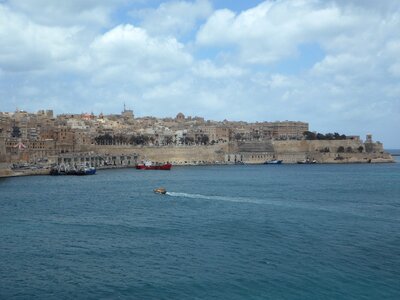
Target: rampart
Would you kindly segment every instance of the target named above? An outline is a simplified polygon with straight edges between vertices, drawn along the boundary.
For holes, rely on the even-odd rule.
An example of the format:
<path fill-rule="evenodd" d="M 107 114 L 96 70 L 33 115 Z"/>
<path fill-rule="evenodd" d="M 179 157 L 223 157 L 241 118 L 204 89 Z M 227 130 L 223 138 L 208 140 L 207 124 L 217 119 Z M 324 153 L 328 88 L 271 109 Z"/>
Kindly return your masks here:
<path fill-rule="evenodd" d="M 371 143 L 365 144 L 358 140 L 352 140 L 302 140 L 276 141 L 253 143 L 245 145 L 238 144 L 237 148 L 232 148 L 233 152 L 240 155 L 240 157 L 244 163 L 262 163 L 268 160 L 275 159 L 283 160 L 286 163 L 295 163 L 306 159 L 313 160 L 322 163 L 355 163 L 378 162 L 393 162 L 391 155 L 383 151 L 382 143 Z"/>
<path fill-rule="evenodd" d="M 229 150 L 229 144 L 225 143 L 226 144 L 221 144 L 209 146 L 175 146 L 153 147 L 117 146 L 93 146 L 92 150 L 99 154 L 110 155 L 132 155 L 136 157 L 138 161 L 146 160 L 150 160 L 154 162 L 164 163 L 169 162 L 175 165 L 186 164 L 205 164 L 220 163 L 224 162 L 224 156 Z"/>
<path fill-rule="evenodd" d="M 112 146 L 93 146 L 92 150 L 98 154 L 113 155 L 133 155 L 138 161 L 145 160 L 149 160 L 162 163 L 166 162 L 170 162 L 175 165 L 198 164 L 231 163 L 237 162 L 250 163 L 261 163 L 271 159 L 281 159 L 286 163 L 295 163 L 306 159 L 315 160 L 320 163 L 356 163 L 379 162 L 393 162 L 391 155 L 383 151 L 381 144 L 377 143 L 367 146 L 359 140 L 291 140 L 289 141 L 271 141 L 244 143 L 226 143 L 207 146 L 179 146 L 157 147 Z"/>

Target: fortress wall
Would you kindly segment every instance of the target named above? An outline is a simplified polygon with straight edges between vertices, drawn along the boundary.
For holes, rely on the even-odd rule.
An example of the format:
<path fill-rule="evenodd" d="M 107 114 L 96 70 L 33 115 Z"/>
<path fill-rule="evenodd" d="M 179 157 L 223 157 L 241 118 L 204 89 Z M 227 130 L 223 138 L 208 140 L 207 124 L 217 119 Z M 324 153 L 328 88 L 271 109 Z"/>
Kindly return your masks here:
<path fill-rule="evenodd" d="M 237 147 L 239 152 L 258 152 L 262 153 L 267 152 L 274 152 L 274 149 L 272 141 L 262 141 L 258 142 L 249 142 L 243 143 L 245 142 L 239 142 L 237 143 Z"/>
<path fill-rule="evenodd" d="M 393 158 L 389 154 L 380 152 L 370 153 L 358 153 L 358 147 L 364 146 L 360 141 L 352 140 L 314 140 L 310 141 L 302 140 L 300 141 L 294 140 L 292 141 L 276 141 L 265 143 L 250 143 L 243 148 L 243 144 L 231 143 L 219 144 L 211 146 L 191 146 L 143 147 L 124 145 L 126 146 L 93 146 L 89 149 L 95 153 L 99 154 L 116 155 L 128 155 L 137 157 L 137 161 L 148 160 L 155 162 L 170 162 L 176 165 L 183 164 L 196 164 L 222 162 L 231 163 L 235 162 L 226 159 L 234 154 L 241 158 L 244 163 L 262 163 L 268 160 L 275 159 L 281 159 L 286 163 L 294 163 L 308 158 L 312 160 L 316 160 L 321 163 L 339 163 L 393 161 Z M 338 153 L 337 150 L 341 146 L 345 149 L 345 153 Z M 326 148 L 330 149 L 327 153 L 319 151 Z M 348 147 L 353 148 L 351 153 L 346 152 Z M 244 149 L 248 151 L 239 151 Z"/>
<path fill-rule="evenodd" d="M 295 163 L 306 159 L 315 160 L 321 163 L 355 163 L 378 162 L 392 162 L 394 161 L 390 154 L 384 153 L 380 143 L 375 147 L 369 147 L 375 151 L 368 153 L 365 152 L 365 147 L 362 142 L 355 140 L 303 140 L 299 141 L 295 140 L 290 140 L 288 141 L 273 141 L 273 146 L 274 152 L 268 151 L 262 153 L 258 151 L 260 147 L 253 147 L 255 151 L 243 152 L 238 152 L 242 155 L 244 163 L 262 163 L 268 160 L 275 159 L 283 160 L 286 163 Z M 344 152 L 338 153 L 338 147 L 344 147 Z M 361 145 L 364 149 L 362 153 L 357 150 Z M 322 152 L 319 150 L 324 150 L 329 148 L 329 152 Z M 347 152 L 349 146 L 351 148 L 351 152 Z M 240 147 L 236 150 L 245 149 Z"/>
<path fill-rule="evenodd" d="M 138 155 L 138 161 L 145 160 L 150 160 L 154 162 L 170 162 L 174 164 L 191 164 L 206 163 L 223 162 L 225 153 L 227 152 L 229 147 L 228 144 L 220 144 L 222 145 L 206 146 L 181 146 L 159 147 L 145 147 L 123 146 L 95 146 L 95 152 L 101 154 L 113 154 L 118 155 L 122 154 L 129 155 Z"/>
<path fill-rule="evenodd" d="M 6 162 L 6 152 L 5 141 L 4 137 L 0 136 L 0 163 L 5 162 Z"/>
<path fill-rule="evenodd" d="M 374 162 L 390 162 L 394 161 L 390 154 L 386 153 L 381 153 L 384 151 L 377 151 L 370 153 L 366 153 L 364 144 L 362 142 L 355 140 L 313 140 L 309 141 L 274 141 L 274 146 L 276 153 L 276 159 L 282 159 L 286 162 L 294 162 L 308 158 L 312 160 L 314 159 L 319 162 L 328 163 L 351 163 Z M 338 153 L 338 147 L 343 147 L 346 151 L 342 153 Z M 361 145 L 364 149 L 364 152 L 360 153 L 358 149 Z M 324 149 L 328 148 L 330 152 L 321 152 L 320 150 Z M 347 152 L 348 147 L 352 147 L 352 152 Z M 376 149 L 384 150 L 378 147 Z"/>
<path fill-rule="evenodd" d="M 6 163 L 0 163 L 0 178 L 3 177 L 7 177 L 12 175 L 12 171 L 10 169 L 8 164 Z"/>
<path fill-rule="evenodd" d="M 341 146 L 345 148 L 350 147 L 355 151 L 357 151 L 357 148 L 364 145 L 360 141 L 352 140 L 302 140 L 300 141 L 274 141 L 273 143 L 275 151 L 278 153 L 305 152 L 318 152 L 322 149 L 327 148 L 332 152 L 337 152 L 337 149 Z"/>

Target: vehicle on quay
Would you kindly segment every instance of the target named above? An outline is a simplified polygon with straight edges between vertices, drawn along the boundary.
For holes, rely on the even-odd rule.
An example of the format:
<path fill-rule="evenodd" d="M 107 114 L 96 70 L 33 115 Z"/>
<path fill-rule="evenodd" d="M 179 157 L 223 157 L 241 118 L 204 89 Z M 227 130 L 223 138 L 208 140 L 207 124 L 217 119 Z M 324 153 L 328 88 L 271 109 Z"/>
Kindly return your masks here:
<path fill-rule="evenodd" d="M 158 164 L 160 163 L 154 163 L 150 161 L 143 161 L 145 162 L 136 165 L 136 169 L 143 170 L 170 170 L 172 166 L 172 164 L 168 163 Z"/>

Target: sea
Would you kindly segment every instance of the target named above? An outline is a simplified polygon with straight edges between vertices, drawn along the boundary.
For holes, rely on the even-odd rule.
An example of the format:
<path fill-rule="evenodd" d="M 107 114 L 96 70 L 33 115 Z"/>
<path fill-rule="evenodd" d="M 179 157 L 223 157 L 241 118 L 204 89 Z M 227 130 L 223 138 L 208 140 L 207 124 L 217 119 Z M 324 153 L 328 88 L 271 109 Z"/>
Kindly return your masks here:
<path fill-rule="evenodd" d="M 198 166 L 173 167 L 171 171 L 163 171 L 126 169 L 100 170 L 93 176 L 39 176 L 0 179 L 0 299 L 291 299 L 400 299 L 400 161 L 391 164 L 238 165 Z M 166 195 L 154 194 L 153 189 L 164 186 L 168 191 Z"/>

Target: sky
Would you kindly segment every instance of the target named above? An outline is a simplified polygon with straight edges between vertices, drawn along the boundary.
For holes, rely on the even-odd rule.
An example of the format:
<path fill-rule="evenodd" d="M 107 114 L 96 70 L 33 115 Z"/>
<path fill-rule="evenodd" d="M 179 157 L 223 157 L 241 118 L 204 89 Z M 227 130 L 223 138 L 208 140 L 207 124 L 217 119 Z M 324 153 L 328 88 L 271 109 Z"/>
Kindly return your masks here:
<path fill-rule="evenodd" d="M 58 114 L 69 112 L 120 113 L 125 103 L 138 116 L 174 117 L 178 112 L 213 120 L 241 120 L 251 122 L 286 120 L 309 122 L 311 131 L 332 132 L 364 136 L 369 132 L 387 148 L 400 148 L 400 4 L 398 0 L 269 0 L 265 1 L 247 0 L 178 0 L 172 1 L 146 0 L 73 0 L 65 1 L 43 0 L 0 0 L 0 111 L 52 109 Z"/>

